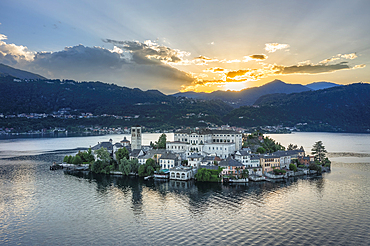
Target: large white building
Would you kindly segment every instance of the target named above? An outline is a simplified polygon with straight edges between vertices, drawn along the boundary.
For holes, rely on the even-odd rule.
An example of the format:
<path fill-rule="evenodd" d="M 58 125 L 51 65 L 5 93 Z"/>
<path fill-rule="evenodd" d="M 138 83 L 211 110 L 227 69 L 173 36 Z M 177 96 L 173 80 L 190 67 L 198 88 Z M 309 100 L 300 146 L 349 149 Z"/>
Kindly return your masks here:
<path fill-rule="evenodd" d="M 181 130 L 174 133 L 174 142 L 167 142 L 166 145 L 167 150 L 172 151 L 176 153 L 182 153 L 185 155 L 184 158 L 194 153 L 199 153 L 205 156 L 210 155 L 214 155 L 218 156 L 222 158 L 226 158 L 242 147 L 242 133 L 231 130 L 218 130 L 203 129 L 199 130 Z"/>

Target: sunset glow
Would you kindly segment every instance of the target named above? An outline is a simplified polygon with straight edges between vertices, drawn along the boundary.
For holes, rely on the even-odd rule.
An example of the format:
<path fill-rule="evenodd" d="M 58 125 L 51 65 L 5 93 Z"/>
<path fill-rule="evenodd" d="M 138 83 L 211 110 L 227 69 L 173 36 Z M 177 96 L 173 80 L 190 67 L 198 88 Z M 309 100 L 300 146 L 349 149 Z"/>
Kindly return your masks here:
<path fill-rule="evenodd" d="M 20 5 L 12 1 L 2 2 L 0 10 L 0 63 L 42 75 L 48 78 L 69 79 L 80 81 L 99 81 L 143 89 L 158 89 L 165 93 L 174 93 L 180 91 L 196 91 L 210 92 L 216 90 L 241 90 L 251 86 L 259 86 L 276 79 L 281 79 L 287 83 L 306 84 L 319 81 L 329 81 L 341 84 L 347 84 L 362 81 L 367 83 L 370 74 L 369 65 L 370 50 L 366 48 L 370 34 L 370 16 L 364 7 L 368 2 L 345 3 L 337 4 L 333 2 L 312 1 L 306 5 L 290 1 L 279 3 L 272 0 L 269 4 L 244 2 L 219 2 L 212 7 L 212 11 L 205 10 L 201 2 L 184 2 L 180 8 L 176 2 L 170 5 L 159 1 L 146 2 L 145 9 L 130 1 L 121 1 L 117 4 L 92 3 L 68 0 L 56 3 L 44 0 L 36 1 L 26 0 Z M 357 14 L 355 19 L 347 17 L 348 12 Z M 349 26 L 336 27 L 340 23 L 347 23 Z M 58 9 L 69 9 L 68 14 Z M 176 12 L 177 19 L 170 17 Z M 222 12 L 222 16 L 215 14 Z"/>

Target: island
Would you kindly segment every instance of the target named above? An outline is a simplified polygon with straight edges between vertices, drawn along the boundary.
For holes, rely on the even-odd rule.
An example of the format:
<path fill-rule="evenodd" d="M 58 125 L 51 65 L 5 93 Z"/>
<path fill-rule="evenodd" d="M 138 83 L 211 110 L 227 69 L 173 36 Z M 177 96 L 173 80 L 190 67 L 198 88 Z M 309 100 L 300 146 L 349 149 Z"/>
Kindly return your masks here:
<path fill-rule="evenodd" d="M 181 129 L 174 132 L 174 141 L 168 141 L 165 133 L 161 134 L 158 140 L 148 146 L 142 145 L 142 126 L 136 125 L 131 128 L 131 142 L 125 138 L 117 143 L 113 143 L 112 139 L 106 142 L 100 142 L 86 151 L 79 151 L 76 155 L 65 156 L 62 164 L 54 164 L 50 169 L 66 168 L 70 172 L 83 170 L 108 175 L 134 175 L 148 179 L 152 178 L 163 179 L 181 180 L 185 181 L 194 179 L 198 182 L 209 182 L 242 183 L 263 181 L 280 180 L 298 176 L 319 174 L 330 171 L 331 163 L 326 156 L 327 151 L 321 140 L 314 143 L 310 153 L 306 154 L 304 148 L 290 143 L 286 148 L 271 138 L 265 136 L 259 130 L 252 133 L 243 133 L 235 129 L 203 128 Z"/>

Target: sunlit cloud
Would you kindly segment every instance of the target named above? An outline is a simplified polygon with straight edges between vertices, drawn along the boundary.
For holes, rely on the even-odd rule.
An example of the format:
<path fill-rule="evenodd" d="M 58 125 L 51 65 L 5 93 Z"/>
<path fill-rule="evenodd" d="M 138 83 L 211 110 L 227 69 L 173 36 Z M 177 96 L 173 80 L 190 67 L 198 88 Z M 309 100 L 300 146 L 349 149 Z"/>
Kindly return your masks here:
<path fill-rule="evenodd" d="M 330 58 L 320 61 L 319 63 L 324 64 L 331 63 L 329 62 L 337 61 L 342 59 L 343 61 L 343 59 L 350 60 L 356 59 L 358 56 L 357 57 L 356 53 L 351 53 L 349 54 L 339 54 Z"/>
<path fill-rule="evenodd" d="M 208 68 L 202 71 L 204 72 L 219 73 L 223 73 L 227 72 L 227 70 L 223 68 L 217 67 L 213 67 L 215 68 Z"/>
<path fill-rule="evenodd" d="M 270 53 L 276 52 L 278 50 L 286 49 L 290 47 L 288 44 L 271 43 L 266 43 L 265 46 L 265 50 Z"/>
<path fill-rule="evenodd" d="M 0 34 L 0 61 L 1 61 L 8 64 L 13 65 L 19 62 L 26 61 L 30 61 L 34 60 L 35 52 L 29 51 L 27 47 L 25 46 L 13 44 L 8 44 L 3 40 L 7 40 L 7 36 L 3 34 Z"/>
<path fill-rule="evenodd" d="M 238 59 L 234 59 L 232 60 L 223 60 L 219 62 L 226 63 L 238 63 L 242 61 Z"/>
<path fill-rule="evenodd" d="M 136 63 L 139 64 L 166 63 L 164 64 L 171 63 L 178 63 L 182 62 L 185 56 L 190 56 L 190 53 L 176 49 L 172 49 L 168 47 L 158 44 L 150 40 L 147 40 L 143 42 L 135 41 L 121 41 L 106 39 L 104 42 L 113 44 L 123 50 L 128 51 L 131 55 L 131 60 Z"/>

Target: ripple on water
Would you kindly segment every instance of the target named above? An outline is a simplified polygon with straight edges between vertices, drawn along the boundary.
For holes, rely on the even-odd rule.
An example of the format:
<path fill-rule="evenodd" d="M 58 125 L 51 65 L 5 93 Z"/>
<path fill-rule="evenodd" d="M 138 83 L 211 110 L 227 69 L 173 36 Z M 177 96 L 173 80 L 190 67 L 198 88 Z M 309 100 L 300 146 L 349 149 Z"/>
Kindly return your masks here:
<path fill-rule="evenodd" d="M 369 239 L 370 200 L 368 175 L 370 171 L 369 165 L 359 167 L 352 164 L 333 164 L 333 171 L 318 178 L 306 179 L 301 178 L 283 183 L 250 183 L 245 186 L 227 186 L 219 184 L 145 182 L 139 179 L 86 174 L 66 175 L 61 171 L 50 172 L 47 168 L 53 157 L 47 155 L 40 157 L 5 160 L 0 164 L 0 244 L 63 245 L 78 244 L 123 245 L 216 245 L 366 245 Z"/>

